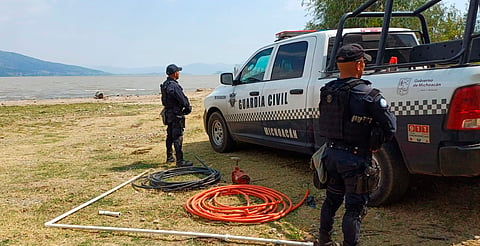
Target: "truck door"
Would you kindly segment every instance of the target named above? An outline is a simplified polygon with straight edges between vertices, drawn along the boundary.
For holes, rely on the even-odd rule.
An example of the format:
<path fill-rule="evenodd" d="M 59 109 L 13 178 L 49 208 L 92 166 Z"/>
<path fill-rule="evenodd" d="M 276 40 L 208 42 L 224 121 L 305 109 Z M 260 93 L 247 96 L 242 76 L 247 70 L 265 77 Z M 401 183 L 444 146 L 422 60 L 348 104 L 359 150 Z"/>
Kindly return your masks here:
<path fill-rule="evenodd" d="M 263 131 L 259 114 L 262 103 L 260 96 L 264 83 L 264 79 L 267 73 L 273 48 L 273 46 L 262 49 L 253 55 L 242 69 L 236 79 L 237 83 L 234 87 L 232 92 L 229 96 L 229 105 L 227 107 L 227 114 L 225 117 L 230 127 L 230 132 L 237 138 L 242 141 L 251 142 L 256 142 L 256 139 L 263 137 Z"/>
<path fill-rule="evenodd" d="M 306 108 L 307 92 L 314 54 L 316 37 L 309 37 L 298 41 L 292 42 L 279 45 L 273 62 L 271 74 L 268 78 L 269 80 L 264 83 L 262 95 L 265 99 L 265 106 L 260 108 L 261 114 L 263 121 L 263 131 L 264 137 L 267 143 L 273 143 L 278 147 L 293 150 L 298 147 L 300 151 L 313 142 L 312 133 L 307 131 L 307 120 L 309 116 L 309 112 Z"/>

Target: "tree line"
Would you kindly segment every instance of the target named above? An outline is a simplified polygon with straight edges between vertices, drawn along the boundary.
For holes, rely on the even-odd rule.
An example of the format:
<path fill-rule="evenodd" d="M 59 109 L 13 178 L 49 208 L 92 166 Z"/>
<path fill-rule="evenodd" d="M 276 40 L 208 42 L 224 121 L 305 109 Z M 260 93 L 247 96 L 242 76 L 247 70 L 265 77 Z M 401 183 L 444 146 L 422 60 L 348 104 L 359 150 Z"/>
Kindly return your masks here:
<path fill-rule="evenodd" d="M 463 28 L 459 28 L 465 25 L 465 18 L 466 10 L 462 11 L 450 5 L 440 2 L 427 10 L 423 13 L 426 19 L 429 30 L 430 37 L 432 42 L 436 42 L 448 40 L 459 39 L 463 37 Z M 312 18 L 306 25 L 306 29 L 313 29 L 317 30 L 326 29 L 337 29 L 338 22 L 345 13 L 353 11 L 367 1 L 365 0 L 302 0 L 302 5 Z M 382 27 L 382 18 L 351 18 L 347 20 L 345 27 Z M 390 27 L 396 27 L 409 28 L 413 30 L 421 30 L 420 23 L 417 18 L 392 18 Z M 394 11 L 411 11 L 423 5 L 427 1 L 423 0 L 396 0 L 393 7 Z M 384 12 L 385 1 L 378 1 L 371 6 L 366 10 L 373 12 Z M 480 31 L 480 20 L 477 19 L 476 31 Z"/>

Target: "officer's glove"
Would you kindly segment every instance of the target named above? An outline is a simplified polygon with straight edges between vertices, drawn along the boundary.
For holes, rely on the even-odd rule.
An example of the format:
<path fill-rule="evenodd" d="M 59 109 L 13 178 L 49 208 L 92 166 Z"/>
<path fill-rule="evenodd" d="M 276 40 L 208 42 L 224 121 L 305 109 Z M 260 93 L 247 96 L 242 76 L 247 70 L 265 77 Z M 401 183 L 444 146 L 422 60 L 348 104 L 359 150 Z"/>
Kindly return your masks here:
<path fill-rule="evenodd" d="M 187 107 L 182 110 L 182 113 L 185 115 L 187 115 L 191 113 L 192 109 L 191 105 L 190 107 Z"/>

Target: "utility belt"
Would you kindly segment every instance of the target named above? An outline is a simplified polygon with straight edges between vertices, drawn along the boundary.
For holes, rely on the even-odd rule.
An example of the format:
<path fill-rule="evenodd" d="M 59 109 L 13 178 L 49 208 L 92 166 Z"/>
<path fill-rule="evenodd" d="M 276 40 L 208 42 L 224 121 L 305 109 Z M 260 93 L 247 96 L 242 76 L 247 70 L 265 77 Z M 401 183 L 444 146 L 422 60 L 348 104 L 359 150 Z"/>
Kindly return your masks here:
<path fill-rule="evenodd" d="M 338 141 L 331 140 L 327 140 L 326 145 L 331 148 L 343 150 L 362 157 L 370 158 L 372 153 L 369 149 L 365 147 L 361 147 L 349 145 Z"/>
<path fill-rule="evenodd" d="M 181 109 L 177 107 L 164 107 L 160 114 L 164 125 L 168 125 L 172 123 L 176 123 L 178 122 L 183 129 L 185 126 L 185 117 L 181 111 Z"/>
<path fill-rule="evenodd" d="M 349 180 L 345 179 L 345 182 L 348 183 L 346 187 L 347 191 L 358 194 L 363 194 L 372 192 L 378 188 L 379 179 L 380 175 L 380 170 L 377 164 L 373 165 L 371 161 L 371 157 L 372 153 L 369 149 L 350 145 L 338 141 L 328 140 L 326 141 L 327 147 L 343 150 L 359 156 L 365 158 L 365 162 L 363 162 L 365 166 L 365 170 L 361 173 L 357 174 Z"/>
<path fill-rule="evenodd" d="M 175 106 L 164 106 L 165 111 L 167 111 L 167 112 L 172 114 L 175 115 L 175 116 L 180 118 L 179 116 L 183 117 L 184 113 L 183 115 L 182 109 L 181 107 Z"/>

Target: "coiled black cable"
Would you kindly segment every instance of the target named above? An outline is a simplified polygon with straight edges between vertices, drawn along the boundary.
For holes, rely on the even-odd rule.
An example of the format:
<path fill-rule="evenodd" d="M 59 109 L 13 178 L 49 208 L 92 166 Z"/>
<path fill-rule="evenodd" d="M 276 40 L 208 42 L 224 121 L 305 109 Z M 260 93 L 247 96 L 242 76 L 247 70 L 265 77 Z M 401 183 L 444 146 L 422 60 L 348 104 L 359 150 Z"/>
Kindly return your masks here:
<path fill-rule="evenodd" d="M 221 175 L 219 171 L 215 169 L 209 167 L 202 163 L 205 167 L 183 167 L 175 168 L 153 173 L 141 177 L 134 182 L 132 182 L 132 186 L 137 188 L 152 189 L 159 189 L 165 192 L 184 190 L 200 189 L 216 183 L 221 179 Z M 178 182 L 170 182 L 164 181 L 173 177 L 185 175 L 189 175 L 198 174 L 206 176 L 197 180 L 184 181 Z"/>

